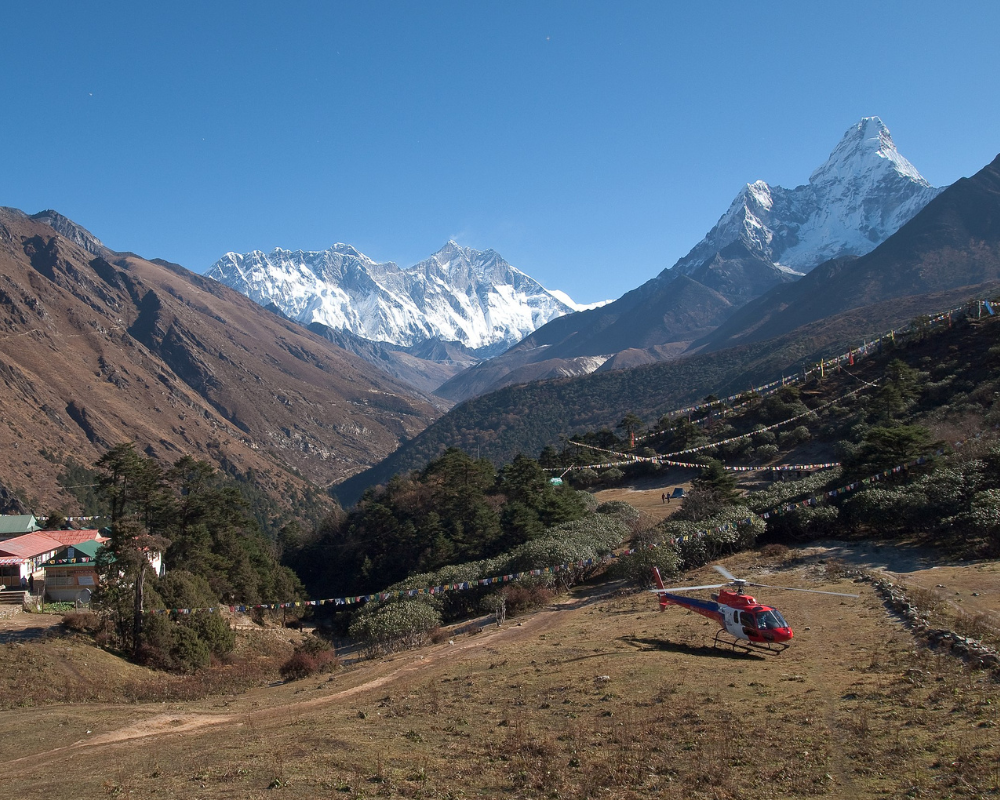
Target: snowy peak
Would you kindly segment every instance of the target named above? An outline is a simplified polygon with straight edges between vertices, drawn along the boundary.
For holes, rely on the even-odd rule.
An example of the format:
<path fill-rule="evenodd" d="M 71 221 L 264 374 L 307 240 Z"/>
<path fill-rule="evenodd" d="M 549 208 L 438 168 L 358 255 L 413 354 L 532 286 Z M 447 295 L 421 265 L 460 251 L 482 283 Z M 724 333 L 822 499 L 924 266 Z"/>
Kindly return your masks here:
<path fill-rule="evenodd" d="M 244 255 L 228 252 L 206 273 L 265 306 L 273 303 L 288 317 L 303 324 L 320 323 L 329 328 L 344 330 L 369 340 L 411 346 L 432 339 L 455 341 L 476 350 L 510 346 L 552 319 L 578 309 L 563 293 L 552 293 L 491 250 L 478 251 L 449 240 L 435 255 L 405 270 L 391 262 L 377 263 L 348 244 L 337 244 L 323 252 L 292 251 L 276 248 L 269 255 L 257 250 Z"/>
<path fill-rule="evenodd" d="M 703 240 L 672 268 L 691 276 L 736 244 L 742 245 L 751 257 L 772 264 L 776 281 L 790 274 L 803 273 L 831 258 L 868 253 L 910 219 L 942 190 L 930 186 L 913 165 L 898 152 L 887 127 L 878 117 L 865 117 L 847 130 L 824 164 L 813 172 L 808 183 L 789 190 L 759 180 L 744 186 L 724 215 Z"/>
<path fill-rule="evenodd" d="M 826 162 L 809 177 L 810 184 L 819 185 L 848 180 L 873 171 L 886 173 L 891 172 L 920 186 L 929 187 L 928 183 L 910 162 L 898 152 L 888 129 L 878 116 L 866 117 L 847 131 Z"/>

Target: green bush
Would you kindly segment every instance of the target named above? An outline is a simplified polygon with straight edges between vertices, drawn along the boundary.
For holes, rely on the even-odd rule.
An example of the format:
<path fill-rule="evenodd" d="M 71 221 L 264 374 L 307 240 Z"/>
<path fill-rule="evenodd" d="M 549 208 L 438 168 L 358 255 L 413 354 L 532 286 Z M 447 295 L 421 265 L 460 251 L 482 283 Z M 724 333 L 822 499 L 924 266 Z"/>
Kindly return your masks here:
<path fill-rule="evenodd" d="M 821 505 L 814 507 L 806 507 L 798 506 L 789 512 L 773 515 L 767 521 L 768 538 L 781 540 L 808 539 L 834 535 L 838 532 L 839 509 L 834 506 Z"/>
<path fill-rule="evenodd" d="M 853 527 L 866 529 L 876 534 L 887 535 L 897 535 L 919 527 L 932 520 L 926 513 L 928 504 L 926 496 L 906 486 L 885 488 L 874 486 L 851 495 L 841 506 L 843 518 Z"/>
<path fill-rule="evenodd" d="M 663 538 L 677 538 L 676 548 L 682 569 L 692 569 L 731 553 L 752 548 L 755 544 L 757 537 L 765 531 L 765 522 L 743 505 L 729 507 L 710 518 L 697 523 L 667 519 L 660 527 Z"/>
<path fill-rule="evenodd" d="M 179 624 L 165 615 L 157 614 L 148 616 L 144 621 L 142 640 L 137 652 L 137 661 L 153 668 L 176 672 L 192 672 L 209 665 L 211 654 L 208 646 L 193 628 Z"/>
<path fill-rule="evenodd" d="M 205 644 L 213 655 L 221 656 L 230 653 L 236 645 L 236 633 L 231 627 L 227 618 L 220 613 L 198 613 L 184 618 L 182 624 L 194 631 Z"/>
<path fill-rule="evenodd" d="M 631 554 L 621 556 L 610 563 L 607 571 L 608 577 L 614 580 L 624 580 L 637 587 L 645 588 L 653 582 L 653 568 L 657 567 L 663 578 L 677 576 L 679 564 L 679 558 L 676 550 L 670 546 L 660 546 L 653 548 L 645 548 L 637 550 Z"/>
<path fill-rule="evenodd" d="M 199 636 L 194 629 L 183 626 L 176 626 L 174 631 L 173 644 L 170 653 L 175 665 L 175 670 L 183 672 L 192 672 L 207 666 L 210 662 L 211 653 L 208 645 Z"/>
<path fill-rule="evenodd" d="M 437 609 L 423 597 L 387 600 L 386 602 L 369 604 L 360 610 L 348 629 L 350 637 L 365 647 L 369 654 L 387 653 L 422 645 L 431 631 L 441 624 L 441 616 Z"/>

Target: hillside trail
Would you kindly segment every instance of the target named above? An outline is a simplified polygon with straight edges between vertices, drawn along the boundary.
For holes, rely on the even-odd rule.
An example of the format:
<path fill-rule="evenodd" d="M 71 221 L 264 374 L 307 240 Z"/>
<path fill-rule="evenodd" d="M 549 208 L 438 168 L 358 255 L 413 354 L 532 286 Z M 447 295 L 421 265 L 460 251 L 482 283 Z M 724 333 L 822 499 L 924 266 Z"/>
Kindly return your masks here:
<path fill-rule="evenodd" d="M 268 725 L 278 723 L 305 710 L 323 706 L 391 684 L 416 674 L 443 660 L 451 662 L 486 646 L 499 645 L 509 646 L 529 638 L 534 638 L 560 625 L 566 612 L 577 610 L 605 598 L 617 589 L 617 585 L 605 585 L 594 591 L 585 591 L 584 595 L 554 603 L 542 610 L 510 622 L 503 627 L 464 637 L 403 655 L 407 663 L 359 684 L 305 700 L 282 701 L 270 706 L 239 713 L 221 713 L 205 711 L 185 711 L 159 712 L 132 724 L 60 747 L 0 763 L 1 770 L 36 768 L 71 754 L 103 750 L 154 737 L 184 735 L 219 726 Z M 396 661 L 400 656 L 374 664 L 376 669 Z"/>

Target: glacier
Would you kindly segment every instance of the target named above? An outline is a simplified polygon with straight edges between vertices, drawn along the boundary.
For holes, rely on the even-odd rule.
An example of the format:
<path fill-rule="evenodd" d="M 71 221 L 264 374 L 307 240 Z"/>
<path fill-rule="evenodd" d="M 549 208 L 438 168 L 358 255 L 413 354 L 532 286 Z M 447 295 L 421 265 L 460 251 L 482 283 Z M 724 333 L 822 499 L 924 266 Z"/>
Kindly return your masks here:
<path fill-rule="evenodd" d="M 294 251 L 277 248 L 271 252 L 227 253 L 208 270 L 207 276 L 227 285 L 263 306 L 273 304 L 289 318 L 303 324 L 318 323 L 368 339 L 408 347 L 432 339 L 458 342 L 473 350 L 495 352 L 519 341 L 548 321 L 583 308 L 561 291 L 551 291 L 507 262 L 494 250 L 478 251 L 450 241 L 430 258 L 404 269 L 391 262 L 376 262 L 350 245 L 339 243 L 324 251 Z"/>

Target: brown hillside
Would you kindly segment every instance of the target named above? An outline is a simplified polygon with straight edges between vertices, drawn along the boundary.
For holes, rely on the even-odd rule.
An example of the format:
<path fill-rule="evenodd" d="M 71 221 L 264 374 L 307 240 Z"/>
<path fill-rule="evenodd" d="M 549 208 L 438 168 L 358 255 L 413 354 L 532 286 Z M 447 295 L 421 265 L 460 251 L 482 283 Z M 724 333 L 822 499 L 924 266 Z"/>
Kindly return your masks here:
<path fill-rule="evenodd" d="M 14 209 L 0 209 L 0 405 L 4 424 L 0 428 L 0 483 L 26 491 L 45 507 L 69 503 L 55 485 L 62 458 L 68 455 L 87 465 L 117 441 L 133 440 L 149 454 L 170 462 L 184 454 L 254 470 L 272 490 L 287 490 L 276 481 L 303 483 L 287 473 L 297 470 L 308 480 L 324 485 L 344 478 L 381 459 L 428 424 L 437 413 L 402 384 L 306 330 L 269 313 L 235 291 L 174 265 L 110 251 L 68 220 L 48 211 L 34 219 Z"/>

